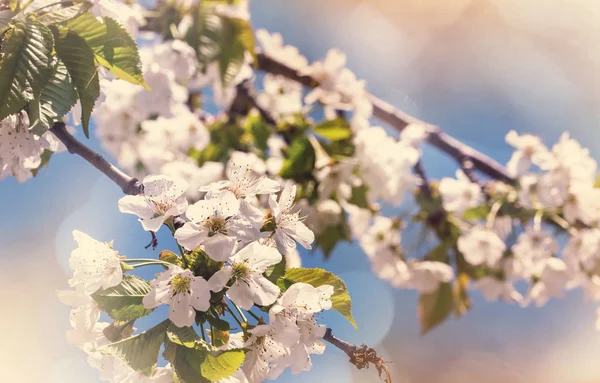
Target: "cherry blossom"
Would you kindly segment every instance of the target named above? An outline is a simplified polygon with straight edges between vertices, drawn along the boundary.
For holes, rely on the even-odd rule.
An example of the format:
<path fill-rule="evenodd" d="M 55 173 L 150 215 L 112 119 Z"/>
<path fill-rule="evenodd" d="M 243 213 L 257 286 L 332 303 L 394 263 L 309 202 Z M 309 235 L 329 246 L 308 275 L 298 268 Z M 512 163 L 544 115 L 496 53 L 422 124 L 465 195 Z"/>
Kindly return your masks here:
<path fill-rule="evenodd" d="M 458 239 L 457 243 L 458 249 L 463 255 L 466 261 L 471 264 L 477 266 L 477 265 L 486 264 L 491 267 L 495 266 L 499 262 L 503 255 L 506 248 L 505 244 L 495 233 L 488 229 L 481 227 L 474 227 L 469 231 Z"/>
<path fill-rule="evenodd" d="M 186 210 L 188 203 L 184 194 L 189 185 L 183 180 L 161 175 L 146 176 L 143 181 L 143 195 L 125 196 L 119 200 L 119 208 L 122 213 L 134 214 L 139 217 L 145 231 L 158 231 L 168 218 L 182 214 Z"/>
<path fill-rule="evenodd" d="M 154 308 L 160 305 L 165 304 L 170 306 L 168 317 L 177 327 L 185 327 L 192 326 L 195 321 L 195 310 L 202 311 L 207 311 L 210 306 L 210 296 L 209 283 L 201 277 L 195 277 L 191 271 L 182 269 L 176 266 L 170 266 L 168 270 L 158 274 L 157 279 L 151 282 L 152 289 L 143 299 L 144 308 Z"/>
<path fill-rule="evenodd" d="M 248 310 L 255 304 L 262 306 L 267 306 L 275 302 L 281 289 L 265 278 L 263 274 L 269 266 L 277 264 L 281 261 L 282 255 L 274 248 L 254 242 L 252 242 L 229 259 L 229 264 L 216 273 L 211 279 L 211 290 L 220 292 L 231 279 L 233 284 L 228 288 L 226 295 L 229 299 L 243 309 Z"/>
<path fill-rule="evenodd" d="M 85 233 L 75 230 L 72 237 L 77 241 L 78 247 L 72 251 L 69 261 L 69 265 L 73 271 L 73 276 L 69 281 L 69 285 L 79 291 L 89 294 L 96 292 L 99 288 L 106 289 L 120 284 L 123 277 L 121 266 L 121 261 L 124 257 L 118 255 L 117 251 L 113 250 L 112 245 L 95 240 Z"/>
<path fill-rule="evenodd" d="M 296 247 L 296 241 L 306 249 L 311 249 L 311 244 L 314 240 L 314 233 L 302 222 L 302 218 L 299 216 L 299 212 L 292 213 L 293 205 L 296 193 L 296 185 L 285 187 L 277 201 L 274 195 L 269 196 L 269 206 L 271 210 L 272 219 L 275 226 L 274 237 L 279 251 L 284 254 L 293 251 Z"/>

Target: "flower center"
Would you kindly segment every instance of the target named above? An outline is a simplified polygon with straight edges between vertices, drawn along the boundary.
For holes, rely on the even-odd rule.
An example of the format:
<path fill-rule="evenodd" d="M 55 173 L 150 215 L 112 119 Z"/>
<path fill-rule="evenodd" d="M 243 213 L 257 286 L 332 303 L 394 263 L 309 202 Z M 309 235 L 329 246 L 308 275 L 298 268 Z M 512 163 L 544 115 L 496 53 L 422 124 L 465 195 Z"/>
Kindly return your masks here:
<path fill-rule="evenodd" d="M 232 265 L 233 273 L 233 277 L 237 279 L 242 279 L 246 277 L 250 272 L 250 267 L 249 269 L 248 265 L 244 262 L 240 263 L 237 263 Z"/>
<path fill-rule="evenodd" d="M 208 228 L 209 232 L 209 237 L 211 237 L 217 234 L 218 233 L 227 234 L 226 225 L 226 221 L 224 218 L 213 216 L 204 221 L 204 225 Z"/>
<path fill-rule="evenodd" d="M 181 275 L 176 275 L 171 281 L 171 285 L 172 289 L 176 294 L 183 293 L 188 293 L 190 289 L 191 279 L 190 277 L 185 277 Z"/>

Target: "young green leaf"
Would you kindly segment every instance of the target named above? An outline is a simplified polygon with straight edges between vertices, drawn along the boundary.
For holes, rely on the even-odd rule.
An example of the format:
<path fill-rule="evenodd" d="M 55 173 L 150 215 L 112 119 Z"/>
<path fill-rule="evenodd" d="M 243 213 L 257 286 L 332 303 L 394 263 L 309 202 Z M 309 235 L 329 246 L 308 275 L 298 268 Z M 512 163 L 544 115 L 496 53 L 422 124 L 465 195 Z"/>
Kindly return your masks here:
<path fill-rule="evenodd" d="M 145 375 L 150 375 L 153 367 L 156 364 L 161 346 L 166 339 L 166 331 L 171 322 L 169 320 L 165 320 L 151 329 L 126 339 L 102 347 L 99 351 L 108 355 L 112 355 L 121 359 L 129 366 L 136 371 Z"/>
<path fill-rule="evenodd" d="M 316 159 L 316 155 L 313 146 L 306 136 L 299 136 L 292 142 L 287 151 L 285 160 L 279 173 L 280 177 L 287 178 L 300 179 L 304 178 L 312 173 Z"/>
<path fill-rule="evenodd" d="M 178 327 L 171 323 L 167 330 L 167 336 L 169 341 L 188 348 L 195 348 L 200 340 L 198 335 L 195 330 L 191 327 Z"/>
<path fill-rule="evenodd" d="M 214 357 L 210 352 L 203 361 L 201 365 L 200 370 L 202 377 L 214 382 L 219 381 L 232 375 L 235 373 L 244 361 L 245 357 L 245 351 L 238 349 L 225 351 Z"/>
<path fill-rule="evenodd" d="M 333 141 L 338 141 L 348 139 L 353 135 L 347 120 L 343 118 L 337 118 L 332 120 L 328 120 L 320 123 L 313 128 L 313 132 L 318 135 Z"/>
<path fill-rule="evenodd" d="M 418 306 L 418 315 L 421 326 L 421 334 L 423 335 L 444 321 L 454 309 L 452 286 L 448 283 L 442 283 L 436 291 L 426 294 L 421 294 Z"/>
<path fill-rule="evenodd" d="M 37 97 L 50 74 L 51 67 L 53 40 L 52 35 L 46 26 L 34 20 L 28 20 L 24 22 L 18 22 L 5 33 L 1 44 L 2 48 L 0 59 L 0 120 L 23 109 L 27 103 Z"/>
<path fill-rule="evenodd" d="M 106 312 L 111 318 L 121 321 L 127 321 L 137 319 L 146 316 L 154 310 L 144 308 L 142 303 L 143 297 L 149 293 L 151 289 L 148 282 L 136 276 L 130 275 L 124 275 L 121 284 L 105 290 L 100 290 L 93 294 L 92 297 L 101 309 Z"/>
<path fill-rule="evenodd" d="M 220 49 L 219 58 L 219 66 L 222 82 L 225 86 L 237 76 L 244 61 L 245 54 L 246 50 L 252 54 L 256 63 L 255 48 L 255 43 L 252 28 L 246 20 L 235 18 L 224 17 L 222 20 L 222 27 L 219 44 Z"/>
<path fill-rule="evenodd" d="M 134 84 L 144 86 L 147 90 L 151 90 L 144 81 L 139 54 L 136 43 L 123 27 L 119 23 L 108 17 L 103 17 L 103 22 L 98 21 L 91 13 L 85 13 L 65 23 L 66 27 L 84 39 L 87 44 L 92 50 L 98 63 L 106 68 L 119 78 Z"/>
<path fill-rule="evenodd" d="M 342 314 L 357 329 L 357 325 L 352 315 L 351 310 L 352 310 L 351 299 L 344 282 L 338 277 L 332 273 L 320 268 L 291 268 L 286 270 L 284 279 L 295 283 L 299 282 L 303 282 L 311 285 L 317 287 L 324 285 L 330 285 L 334 287 L 334 293 L 331 298 L 332 304 L 332 308 Z"/>
<path fill-rule="evenodd" d="M 82 125 L 85 136 L 89 138 L 89 123 L 91 114 L 94 104 L 100 93 L 100 88 L 98 75 L 94 58 L 94 53 L 83 38 L 76 33 L 63 27 L 52 26 L 51 29 L 55 37 L 55 49 L 60 60 L 65 64 L 79 97 L 82 110 Z"/>

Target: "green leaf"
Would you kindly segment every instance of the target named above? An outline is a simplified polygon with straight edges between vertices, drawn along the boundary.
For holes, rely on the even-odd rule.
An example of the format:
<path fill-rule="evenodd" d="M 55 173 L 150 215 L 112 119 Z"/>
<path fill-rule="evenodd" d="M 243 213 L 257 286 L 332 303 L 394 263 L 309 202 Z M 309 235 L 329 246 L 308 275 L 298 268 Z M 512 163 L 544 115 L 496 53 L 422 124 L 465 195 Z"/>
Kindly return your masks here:
<path fill-rule="evenodd" d="M 196 348 L 200 339 L 198 335 L 195 330 L 191 327 L 178 327 L 171 323 L 167 330 L 167 336 L 169 341 L 188 348 Z"/>
<path fill-rule="evenodd" d="M 313 128 L 313 132 L 318 135 L 333 141 L 338 141 L 347 139 L 352 136 L 352 131 L 350 130 L 350 126 L 347 120 L 343 118 L 336 118 L 336 119 L 324 121 L 317 125 Z"/>
<path fill-rule="evenodd" d="M 329 257 L 339 241 L 350 241 L 351 239 L 347 230 L 345 226 L 345 222 L 343 222 L 335 226 L 328 226 L 315 236 L 315 241 L 316 247 L 321 248 L 324 254 L 326 259 Z"/>
<path fill-rule="evenodd" d="M 209 347 L 198 346 L 193 348 L 187 347 L 175 342 L 166 342 L 163 355 L 165 359 L 172 363 L 179 378 L 185 383 L 208 382 L 215 382 L 233 375 L 239 368 L 244 361 L 245 355 L 244 351 L 237 349 L 224 351 L 217 355 L 213 355 Z"/>
<path fill-rule="evenodd" d="M 62 7 L 57 10 L 49 11 L 38 16 L 37 19 L 41 22 L 48 25 L 58 23 L 64 22 L 74 18 L 86 12 L 91 8 L 93 4 L 88 1 L 84 1 L 64 7 Z"/>
<path fill-rule="evenodd" d="M 260 114 L 255 112 L 248 115 L 245 122 L 244 127 L 247 132 L 252 136 L 254 144 L 263 154 L 268 150 L 267 142 L 269 138 L 273 131 L 269 125 L 264 121 Z"/>
<path fill-rule="evenodd" d="M 94 57 L 94 53 L 83 38 L 76 33 L 65 28 L 53 26 L 51 28 L 55 38 L 55 48 L 58 56 L 66 66 L 80 100 L 82 111 L 82 125 L 85 136 L 89 138 L 89 123 L 91 114 L 94 104 L 100 93 L 100 89 L 99 80 Z"/>
<path fill-rule="evenodd" d="M 337 311 L 350 321 L 350 323 L 357 329 L 357 325 L 352 315 L 351 311 L 352 307 L 351 303 L 351 299 L 344 282 L 338 277 L 332 273 L 320 268 L 291 268 L 286 270 L 284 278 L 295 283 L 300 282 L 306 283 L 316 287 L 324 285 L 330 285 L 334 287 L 334 293 L 331 298 L 332 304 L 332 308 Z"/>
<path fill-rule="evenodd" d="M 46 26 L 34 20 L 29 20 L 25 22 L 20 22 L 6 32 L 2 41 L 2 53 L 0 57 L 0 120 L 23 109 L 27 103 L 37 97 L 50 74 L 51 67 L 53 40 L 52 35 Z"/>
<path fill-rule="evenodd" d="M 9 9 L 5 9 L 0 11 L 0 33 L 4 32 L 9 26 L 9 24 L 16 14 L 16 13 Z"/>
<path fill-rule="evenodd" d="M 488 215 L 490 211 L 490 209 L 488 205 L 483 205 L 475 207 L 469 209 L 464 212 L 463 217 L 464 220 L 478 220 L 485 219 Z"/>
<path fill-rule="evenodd" d="M 423 335 L 444 321 L 454 309 L 452 286 L 448 283 L 442 283 L 438 289 L 434 292 L 420 295 L 418 307 L 418 315 L 421 326 L 421 334 Z"/>
<path fill-rule="evenodd" d="M 147 90 L 151 90 L 144 81 L 139 54 L 136 43 L 123 27 L 119 23 L 108 17 L 103 17 L 103 22 L 98 21 L 91 13 L 86 13 L 78 17 L 67 22 L 66 26 L 85 40 L 88 45 L 92 50 L 98 63 L 106 68 L 119 78 L 134 84 L 144 86 Z"/>
<path fill-rule="evenodd" d="M 101 309 L 106 312 L 111 318 L 121 321 L 127 321 L 137 319 L 146 316 L 154 310 L 145 308 L 142 303 L 143 297 L 149 293 L 151 288 L 148 282 L 136 276 L 130 275 L 124 275 L 121 284 L 105 290 L 100 290 L 93 294 L 92 297 Z"/>
<path fill-rule="evenodd" d="M 365 184 L 360 186 L 352 188 L 352 193 L 351 197 L 348 202 L 359 207 L 364 209 L 368 209 L 370 205 L 367 198 L 368 192 L 368 188 Z"/>
<path fill-rule="evenodd" d="M 72 83 L 66 67 L 62 62 L 58 61 L 54 69 L 52 76 L 48 81 L 38 97 L 30 103 L 29 115 L 31 123 L 30 129 L 39 134 L 41 134 L 50 128 L 54 121 L 55 121 L 69 112 L 77 100 L 77 93 Z"/>
<path fill-rule="evenodd" d="M 245 357 L 245 351 L 238 349 L 223 351 L 220 355 L 214 356 L 211 354 L 207 354 L 206 357 L 202 363 L 200 370 L 203 377 L 211 381 L 215 382 L 233 375 L 238 369 L 244 361 Z"/>
<path fill-rule="evenodd" d="M 33 175 L 34 176 L 38 176 L 37 175 L 41 169 L 48 166 L 51 158 L 54 153 L 55 152 L 49 151 L 51 150 L 44 149 L 40 157 L 41 157 L 41 162 L 39 166 L 31 171 Z"/>
<path fill-rule="evenodd" d="M 594 188 L 600 188 L 600 176 L 598 176 L 595 181 L 594 186 L 593 184 Z"/>
<path fill-rule="evenodd" d="M 108 355 L 112 355 L 121 359 L 134 370 L 145 375 L 150 375 L 153 367 L 156 364 L 161 346 L 166 339 L 165 335 L 167 329 L 171 323 L 169 320 L 165 320 L 156 326 L 146 331 L 134 336 L 102 347 L 99 351 Z"/>
<path fill-rule="evenodd" d="M 287 256 L 283 255 L 281 261 L 276 264 L 269 267 L 267 269 L 264 274 L 266 278 L 270 281 L 274 283 L 285 274 L 286 262 L 286 257 Z"/>
<path fill-rule="evenodd" d="M 219 66 L 222 82 L 225 86 L 236 77 L 243 64 L 246 51 L 251 52 L 255 58 L 255 43 L 252 28 L 246 20 L 235 18 L 223 18 L 223 24 L 221 34 L 221 38 L 219 42 L 220 49 L 219 58 Z"/>
<path fill-rule="evenodd" d="M 173 365 L 178 378 L 181 383 L 210 383 L 210 381 L 201 377 L 201 364 L 208 352 L 182 346 L 172 342 L 165 342 L 165 348 L 162 356 Z"/>
<path fill-rule="evenodd" d="M 207 315 L 207 321 L 208 321 L 210 325 L 212 325 L 215 329 L 223 331 L 228 331 L 232 328 L 230 328 L 230 324 L 226 321 L 216 316 Z"/>
<path fill-rule="evenodd" d="M 316 155 L 312 144 L 306 136 L 299 136 L 292 142 L 287 151 L 285 160 L 279 173 L 280 176 L 284 178 L 303 179 L 311 175 L 316 161 Z"/>

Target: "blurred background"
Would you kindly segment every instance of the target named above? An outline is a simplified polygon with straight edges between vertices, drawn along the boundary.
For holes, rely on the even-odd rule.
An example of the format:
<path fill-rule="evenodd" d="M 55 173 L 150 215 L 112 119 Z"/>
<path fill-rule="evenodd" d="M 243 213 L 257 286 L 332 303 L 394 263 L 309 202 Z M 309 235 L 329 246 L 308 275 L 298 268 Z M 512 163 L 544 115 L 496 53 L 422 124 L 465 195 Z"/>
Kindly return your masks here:
<path fill-rule="evenodd" d="M 549 146 L 566 130 L 598 156 L 600 117 L 600 0 L 344 0 L 252 0 L 251 5 L 253 25 L 282 33 L 286 42 L 297 46 L 310 60 L 321 59 L 330 47 L 347 52 L 349 68 L 367 81 L 369 91 L 416 116 L 441 127 L 450 134 L 505 163 L 511 152 L 503 138 L 510 129 L 541 135 Z M 372 344 L 389 360 L 394 382 L 511 382 L 586 383 L 600 382 L 600 335 L 595 329 L 595 304 L 585 301 L 580 291 L 570 292 L 566 298 L 551 300 L 544 308 L 521 308 L 503 303 L 487 304 L 477 292 L 472 293 L 473 308 L 464 318 L 448 321 L 421 338 L 416 313 L 417 293 L 394 289 L 372 276 L 367 259 L 357 245 L 343 244 L 325 264 L 321 253 L 302 252 L 304 266 L 327 268 L 345 279 L 353 299 L 359 331 L 355 330 L 336 313 L 324 315 L 323 321 L 335 329 L 336 335 L 351 342 Z M 58 301 L 54 290 L 67 288 L 68 259 L 75 244 L 71 236 L 72 229 L 81 229 L 100 241 L 115 240 L 115 246 L 122 254 L 143 258 L 156 256 L 160 248 L 175 246 L 166 233 L 160 233 L 158 251 L 143 250 L 150 238 L 132 216 L 121 215 L 116 207 L 121 191 L 78 158 L 60 153 L 38 177 L 22 185 L 10 178 L 0 183 L 0 321 L 0 382 L 80 383 L 98 381 L 97 373 L 88 366 L 82 353 L 65 342 L 69 309 Z M 376 370 L 355 372 L 344 354 L 331 346 L 324 356 L 315 356 L 313 371 L 297 376 L 285 375 L 279 382 L 377 383 Z M 456 166 L 442 154 L 426 148 L 423 162 L 431 178 L 453 175 Z M 91 139 L 89 145 L 100 151 L 98 141 Z"/>

